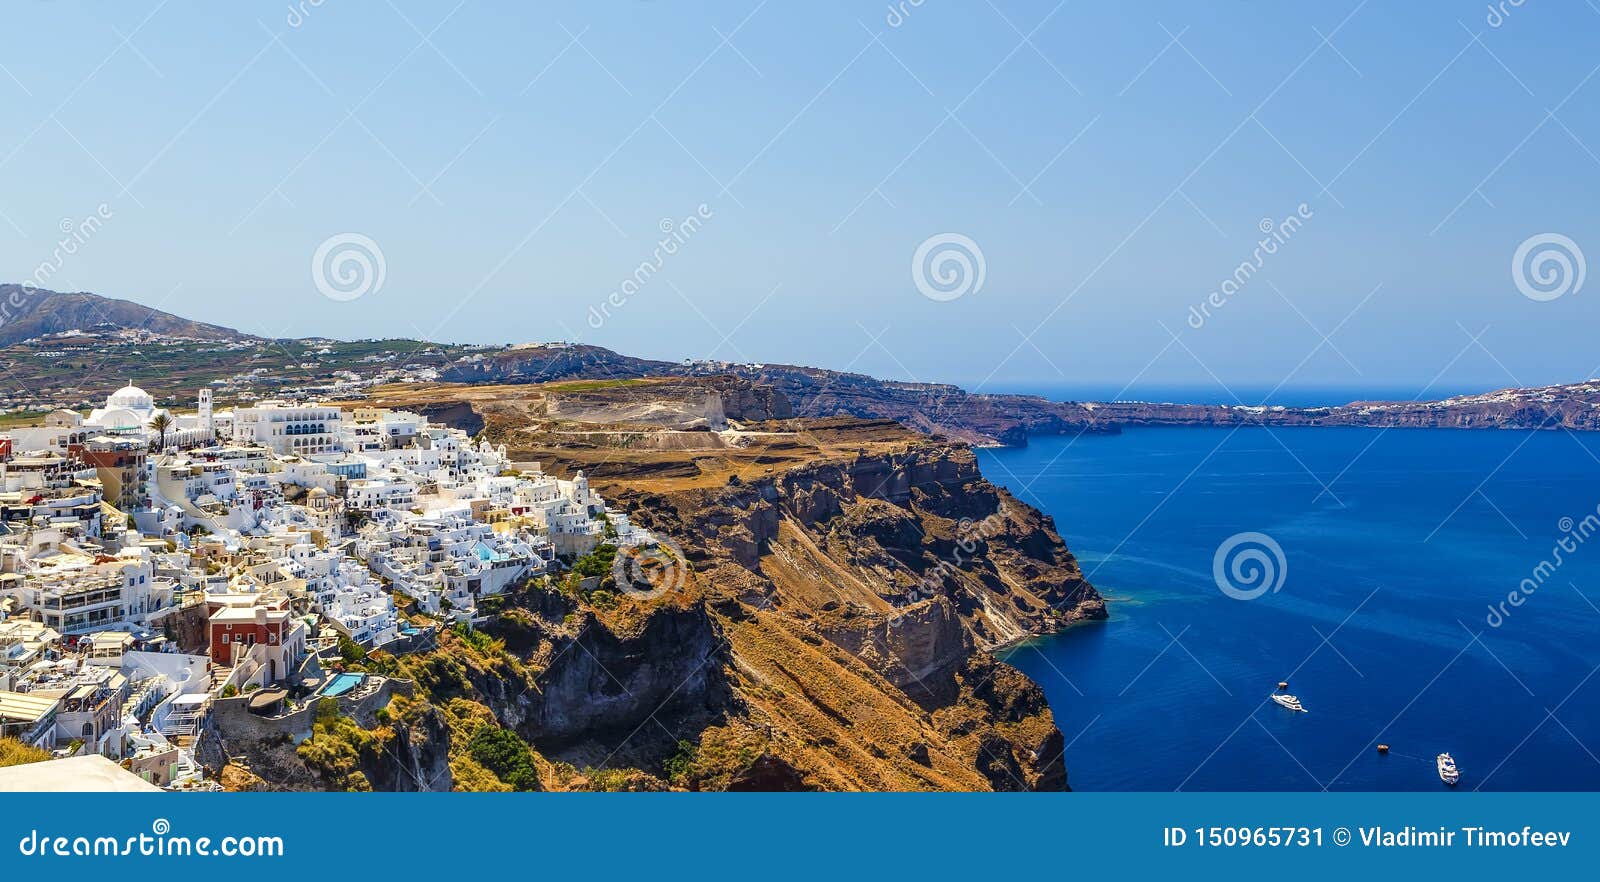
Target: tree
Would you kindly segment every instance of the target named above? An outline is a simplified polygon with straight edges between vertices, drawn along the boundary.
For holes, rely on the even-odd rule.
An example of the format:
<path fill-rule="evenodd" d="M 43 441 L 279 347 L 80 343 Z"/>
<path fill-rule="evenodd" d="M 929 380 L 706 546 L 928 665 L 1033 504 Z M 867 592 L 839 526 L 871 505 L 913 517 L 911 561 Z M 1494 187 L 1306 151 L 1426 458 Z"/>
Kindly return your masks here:
<path fill-rule="evenodd" d="M 340 634 L 337 643 L 337 651 L 341 658 L 348 664 L 354 664 L 364 661 L 367 656 L 365 649 L 359 644 L 346 635 Z"/>
<path fill-rule="evenodd" d="M 158 413 L 151 420 L 149 426 L 158 433 L 158 437 L 157 450 L 164 448 L 165 442 L 165 436 L 172 423 L 170 416 L 165 413 Z"/>
<path fill-rule="evenodd" d="M 528 745 L 513 733 L 494 724 L 484 724 L 479 727 L 468 743 L 468 751 L 475 760 L 516 791 L 534 791 L 540 789 L 537 769 L 532 759 Z"/>

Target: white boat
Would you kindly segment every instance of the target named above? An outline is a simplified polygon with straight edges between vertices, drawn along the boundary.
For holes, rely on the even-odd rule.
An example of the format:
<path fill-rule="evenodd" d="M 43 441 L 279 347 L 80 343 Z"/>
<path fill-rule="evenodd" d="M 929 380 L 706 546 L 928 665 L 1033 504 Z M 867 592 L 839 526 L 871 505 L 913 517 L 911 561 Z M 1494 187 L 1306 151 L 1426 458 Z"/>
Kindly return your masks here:
<path fill-rule="evenodd" d="M 1270 696 L 1272 701 L 1292 711 L 1301 712 L 1307 712 L 1296 696 L 1285 693 L 1274 693 Z"/>
<path fill-rule="evenodd" d="M 1449 753 L 1442 753 L 1437 756 L 1437 765 L 1438 773 L 1442 781 L 1449 785 L 1456 785 L 1461 777 L 1455 762 Z"/>

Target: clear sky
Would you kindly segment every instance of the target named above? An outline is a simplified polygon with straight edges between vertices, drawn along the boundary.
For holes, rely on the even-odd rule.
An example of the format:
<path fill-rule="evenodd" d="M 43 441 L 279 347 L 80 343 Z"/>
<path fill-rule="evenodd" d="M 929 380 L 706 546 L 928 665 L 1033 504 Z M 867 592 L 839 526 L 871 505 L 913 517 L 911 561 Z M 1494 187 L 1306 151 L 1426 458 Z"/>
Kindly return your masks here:
<path fill-rule="evenodd" d="M 1563 297 L 1524 296 L 1511 265 L 1528 238 L 1554 232 L 1600 256 L 1599 10 L 1589 3 L 1234 2 L 737 2 L 409 3 L 368 2 L 230 3 L 10 3 L 0 54 L 0 249 L 6 281 L 24 281 L 53 256 L 62 228 L 105 213 L 46 286 L 128 298 L 198 319 L 274 336 L 418 336 L 479 343 L 576 338 L 641 356 L 795 362 L 995 390 L 1056 385 L 1104 391 L 1197 385 L 1250 398 L 1276 386 L 1448 391 L 1584 379 L 1596 371 L 1600 281 L 1580 286 L 1572 253 Z M 311 268 L 319 245 L 344 232 L 368 237 L 382 251 L 382 281 L 354 300 L 324 295 Z M 980 263 L 912 271 L 920 245 L 954 233 L 977 245 Z M 1253 267 L 1203 320 L 1192 313 L 1244 263 Z M 1272 254 L 1256 255 L 1262 222 L 1276 227 L 1299 215 Z M 682 241 L 658 255 L 664 221 Z M 951 291 L 936 286 L 939 268 L 957 272 Z"/>

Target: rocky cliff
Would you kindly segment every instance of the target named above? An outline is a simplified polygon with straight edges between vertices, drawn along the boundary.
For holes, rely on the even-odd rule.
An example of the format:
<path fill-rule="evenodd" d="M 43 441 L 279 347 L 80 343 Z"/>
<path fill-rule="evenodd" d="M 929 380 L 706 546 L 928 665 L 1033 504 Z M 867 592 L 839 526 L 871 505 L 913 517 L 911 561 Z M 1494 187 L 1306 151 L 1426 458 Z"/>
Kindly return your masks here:
<path fill-rule="evenodd" d="M 472 638 L 446 633 L 439 652 L 399 662 L 403 675 L 416 680 L 451 719 L 456 742 L 486 723 L 517 733 L 539 757 L 543 786 L 566 789 L 608 787 L 891 789 L 1057 789 L 1067 783 L 1061 739 L 1040 688 L 990 654 L 1001 645 L 1106 615 L 1104 603 L 1085 579 L 1050 519 L 984 479 L 970 446 L 923 435 L 883 418 L 797 418 L 785 395 L 769 383 L 721 375 L 502 386 L 390 387 L 373 399 L 386 407 L 455 402 L 483 419 L 485 433 L 518 460 L 568 478 L 581 469 L 608 500 L 670 545 L 679 579 L 665 596 L 640 597 L 616 571 L 595 581 L 528 586 Z M 455 750 L 452 763 L 459 787 L 493 784 Z M 729 426 L 716 432 L 692 430 L 717 401 Z M 688 444 L 697 434 L 717 444 Z"/>
<path fill-rule="evenodd" d="M 784 364 L 674 363 L 634 359 L 592 347 L 574 347 L 570 350 L 509 351 L 448 373 L 449 378 L 466 382 L 539 382 L 557 378 L 733 375 L 772 388 L 788 399 L 795 416 L 810 418 L 849 417 L 893 420 L 918 431 L 981 445 L 1025 445 L 1030 435 L 1115 432 L 1127 425 L 1204 426 L 1330 426 L 1600 430 L 1600 381 L 1491 392 L 1432 401 L 1359 401 L 1328 407 L 1289 407 L 1121 401 L 1111 402 L 1056 401 L 1029 395 L 971 393 L 955 385 L 888 381 L 860 374 Z"/>
<path fill-rule="evenodd" d="M 229 790 L 307 790 L 450 791 L 453 787 L 450 763 L 451 736 L 443 715 L 426 701 L 417 700 L 414 682 L 391 678 L 375 693 L 354 701 L 325 699 L 289 714 L 273 718 L 259 717 L 246 710 L 247 697 L 217 700 L 209 726 L 201 733 L 197 755 L 201 762 L 218 773 Z"/>
<path fill-rule="evenodd" d="M 1059 737 L 1039 687 L 986 653 L 1000 644 L 1104 615 L 1104 603 L 1087 583 L 1047 518 L 982 479 L 970 448 L 932 443 L 909 445 L 896 452 L 807 465 L 753 481 L 667 493 L 620 493 L 618 498 L 642 524 L 681 543 L 728 636 L 734 692 L 753 710 L 767 707 L 768 688 L 788 690 L 812 712 L 801 716 L 777 704 L 760 717 L 811 748 L 783 754 L 807 779 L 863 787 L 929 786 L 932 777 L 896 766 L 938 754 L 944 786 L 1014 789 L 1058 788 L 1066 784 Z M 863 713 L 870 710 L 879 725 L 895 734 L 862 739 Z"/>
<path fill-rule="evenodd" d="M 752 433 L 766 443 L 707 452 L 570 446 L 567 426 L 545 427 L 545 445 L 515 450 L 563 474 L 583 468 L 610 499 L 672 548 L 665 588 L 644 591 L 625 565 L 596 580 L 566 577 L 529 584 L 489 605 L 493 614 L 474 631 L 445 630 L 432 650 L 395 658 L 373 657 L 360 666 L 416 685 L 415 705 L 400 701 L 390 724 L 415 728 L 419 706 L 437 717 L 422 741 L 445 745 L 451 785 L 458 789 L 523 789 L 532 778 L 544 789 L 1056 790 L 1068 786 L 1062 739 L 1040 687 L 990 654 L 998 645 L 1104 615 L 1104 606 L 1047 518 L 983 479 L 970 447 L 922 438 L 886 421 L 778 421 Z M 504 754 L 473 747 L 500 732 L 513 736 L 538 774 L 518 778 L 493 765 Z M 369 787 L 392 786 L 398 776 L 344 761 L 333 751 L 320 762 Z M 487 432 L 527 443 L 509 419 L 526 410 L 503 403 L 488 412 Z M 682 472 L 634 467 L 678 462 Z M 777 404 L 759 400 L 748 405 L 766 413 Z M 618 465 L 613 473 L 593 467 L 601 460 Z"/>

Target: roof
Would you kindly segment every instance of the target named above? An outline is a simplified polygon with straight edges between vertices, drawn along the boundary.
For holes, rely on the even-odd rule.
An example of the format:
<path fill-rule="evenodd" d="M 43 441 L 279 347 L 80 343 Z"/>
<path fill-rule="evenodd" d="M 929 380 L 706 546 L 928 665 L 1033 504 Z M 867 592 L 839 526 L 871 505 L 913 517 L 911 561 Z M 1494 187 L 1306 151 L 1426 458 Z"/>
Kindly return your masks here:
<path fill-rule="evenodd" d="M 58 705 L 60 699 L 31 693 L 23 693 L 0 691 L 0 720 L 18 723 L 36 722 L 44 717 Z"/>
<path fill-rule="evenodd" d="M 158 788 L 103 756 L 95 754 L 0 768 L 0 792 L 160 792 Z"/>
<path fill-rule="evenodd" d="M 222 608 L 211 614 L 210 621 L 215 622 L 257 622 L 257 609 L 262 610 L 265 614 L 267 621 L 276 621 L 288 618 L 290 613 L 286 610 L 255 606 L 230 606 Z"/>

